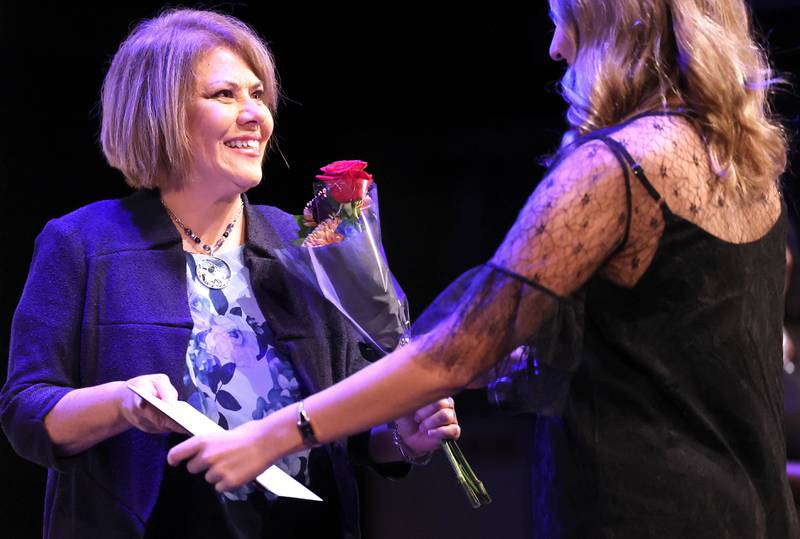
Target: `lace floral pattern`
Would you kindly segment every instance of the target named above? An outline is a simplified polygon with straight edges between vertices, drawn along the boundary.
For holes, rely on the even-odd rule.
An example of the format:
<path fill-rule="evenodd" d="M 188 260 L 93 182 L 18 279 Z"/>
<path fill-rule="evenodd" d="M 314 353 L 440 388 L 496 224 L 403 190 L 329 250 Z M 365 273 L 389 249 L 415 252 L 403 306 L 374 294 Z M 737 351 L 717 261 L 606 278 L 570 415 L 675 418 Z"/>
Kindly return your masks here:
<path fill-rule="evenodd" d="M 782 211 L 778 187 L 764 194 L 746 196 L 730 190 L 711 168 L 709 154 L 697 127 L 689 115 L 665 113 L 638 117 L 612 131 L 596 133 L 563 150 L 525 205 L 490 264 L 468 274 L 442 294 L 417 324 L 416 336 L 433 331 L 437 336 L 417 340 L 428 361 L 444 363 L 456 375 L 468 379 L 476 370 L 491 378 L 514 366 L 511 358 L 494 371 L 488 369 L 522 345 L 529 347 L 514 356 L 536 359 L 536 369 L 527 361 L 528 376 L 552 370 L 566 374 L 576 368 L 582 334 L 582 288 L 593 275 L 625 288 L 633 287 L 646 272 L 656 254 L 664 229 L 667 214 L 689 222 L 724 242 L 735 244 L 756 241 L 771 229 Z M 553 395 L 547 402 L 535 404 L 556 411 L 564 396 Z M 612 146 L 624 149 L 640 170 L 635 170 Z"/>
<path fill-rule="evenodd" d="M 781 328 L 786 218 L 776 186 L 761 194 L 745 195 L 729 188 L 714 171 L 699 129 L 690 115 L 650 114 L 606 132 L 595 133 L 565 149 L 526 204 L 492 261 L 460 277 L 419 320 L 413 342 L 422 361 L 461 385 L 483 372 L 482 383 L 495 378 L 491 394 L 513 411 L 536 412 L 533 482 L 535 537 L 722 537 L 734 530 L 742 537 L 798 537 L 798 526 L 785 470 L 785 442 L 782 425 Z"/>

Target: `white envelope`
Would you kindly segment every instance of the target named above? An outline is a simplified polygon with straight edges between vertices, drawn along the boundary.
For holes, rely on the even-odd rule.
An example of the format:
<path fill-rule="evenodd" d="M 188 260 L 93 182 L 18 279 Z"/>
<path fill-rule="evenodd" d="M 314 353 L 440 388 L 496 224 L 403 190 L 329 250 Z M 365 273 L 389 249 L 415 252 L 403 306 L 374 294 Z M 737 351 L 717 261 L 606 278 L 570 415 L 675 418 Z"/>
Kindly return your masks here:
<path fill-rule="evenodd" d="M 223 431 L 224 429 L 184 401 L 177 401 L 169 403 L 141 391 L 132 385 L 128 385 L 128 388 L 193 435 L 203 435 Z M 323 501 L 317 495 L 279 468 L 273 465 L 259 475 L 255 480 L 261 486 L 278 496 L 295 498 L 314 501 Z"/>

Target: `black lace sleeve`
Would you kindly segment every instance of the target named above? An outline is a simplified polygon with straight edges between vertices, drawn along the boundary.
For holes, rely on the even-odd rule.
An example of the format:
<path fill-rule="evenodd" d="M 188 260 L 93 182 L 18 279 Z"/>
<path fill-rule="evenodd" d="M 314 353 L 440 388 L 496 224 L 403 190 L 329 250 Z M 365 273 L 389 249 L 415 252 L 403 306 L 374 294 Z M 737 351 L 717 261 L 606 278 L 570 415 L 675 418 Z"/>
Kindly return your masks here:
<path fill-rule="evenodd" d="M 495 378 L 490 395 L 503 406 L 519 411 L 557 414 L 563 403 L 571 373 L 577 365 L 581 343 L 583 313 L 580 288 L 625 241 L 629 219 L 630 193 L 625 170 L 602 142 L 594 141 L 577 148 L 552 169 L 531 196 L 502 244 L 490 262 L 463 275 L 438 297 L 418 321 L 413 330 L 425 361 L 442 362 L 446 371 L 464 381 L 479 375 Z"/>

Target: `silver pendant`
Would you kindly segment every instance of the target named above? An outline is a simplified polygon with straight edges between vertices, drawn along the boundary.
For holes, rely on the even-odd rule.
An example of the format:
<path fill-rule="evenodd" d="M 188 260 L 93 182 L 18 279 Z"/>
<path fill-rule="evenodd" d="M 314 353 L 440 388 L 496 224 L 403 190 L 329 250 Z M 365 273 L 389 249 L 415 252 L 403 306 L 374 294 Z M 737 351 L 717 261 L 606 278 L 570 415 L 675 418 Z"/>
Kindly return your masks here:
<path fill-rule="evenodd" d="M 196 264 L 196 274 L 201 283 L 207 287 L 213 289 L 224 289 L 230 282 L 232 273 L 230 268 L 224 260 L 213 256 L 207 256 Z"/>

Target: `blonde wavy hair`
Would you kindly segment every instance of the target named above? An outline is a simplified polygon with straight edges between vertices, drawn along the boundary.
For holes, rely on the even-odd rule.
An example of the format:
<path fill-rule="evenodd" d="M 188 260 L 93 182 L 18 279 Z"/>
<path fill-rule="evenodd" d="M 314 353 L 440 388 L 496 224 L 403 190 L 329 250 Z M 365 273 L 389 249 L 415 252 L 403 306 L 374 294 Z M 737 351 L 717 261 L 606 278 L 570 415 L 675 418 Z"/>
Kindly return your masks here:
<path fill-rule="evenodd" d="M 122 171 L 128 184 L 137 188 L 164 187 L 168 183 L 178 187 L 185 182 L 192 155 L 191 142 L 188 135 L 186 105 L 195 91 L 194 66 L 204 54 L 219 46 L 226 47 L 239 55 L 264 85 L 264 100 L 274 117 L 276 110 L 279 91 L 272 56 L 267 46 L 254 30 L 236 18 L 215 12 L 189 9 L 168 10 L 154 18 L 140 22 L 120 46 L 105 77 L 102 89 L 102 120 L 100 140 L 104 154 L 110 165 Z"/>
<path fill-rule="evenodd" d="M 670 103 L 678 103 L 697 114 L 697 122 L 707 143 L 712 166 L 725 185 L 743 194 L 762 193 L 775 183 L 786 166 L 787 139 L 783 129 L 773 116 L 768 99 L 775 81 L 764 51 L 754 40 L 749 11 L 743 0 L 550 0 L 553 15 L 576 46 L 576 57 L 561 81 L 562 93 L 568 104 L 567 120 L 571 128 L 565 136 L 565 142 L 592 131 L 612 126 L 644 111 L 668 108 Z"/>

